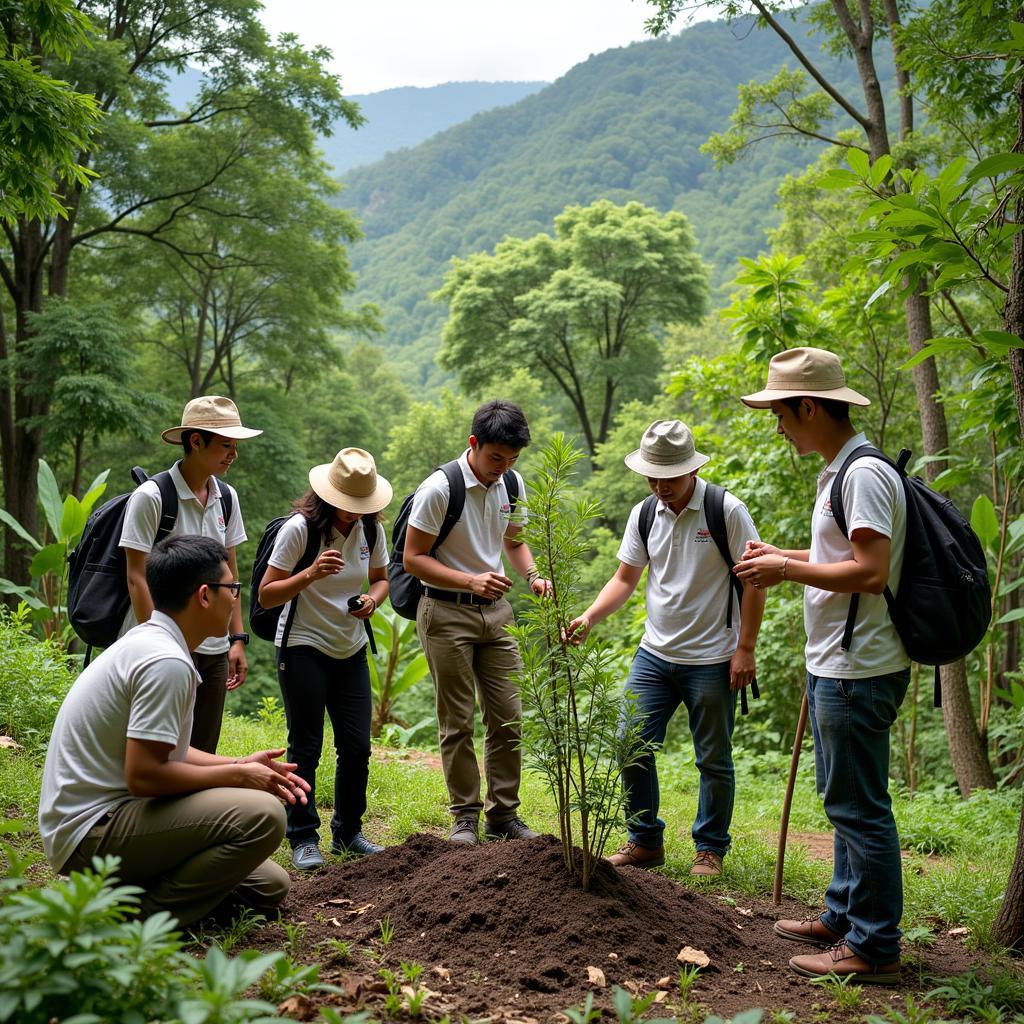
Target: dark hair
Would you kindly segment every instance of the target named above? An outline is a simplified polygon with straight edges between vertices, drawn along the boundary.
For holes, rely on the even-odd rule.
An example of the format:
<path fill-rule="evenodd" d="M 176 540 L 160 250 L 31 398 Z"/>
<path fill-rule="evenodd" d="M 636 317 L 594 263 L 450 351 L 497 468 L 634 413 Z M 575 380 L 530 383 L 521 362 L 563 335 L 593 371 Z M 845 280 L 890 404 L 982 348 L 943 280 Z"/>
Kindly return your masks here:
<path fill-rule="evenodd" d="M 193 450 L 190 443 L 191 435 L 199 434 L 203 447 L 208 446 L 211 440 L 215 435 L 213 431 L 196 428 L 190 428 L 183 431 L 180 439 L 185 456 L 188 456 Z"/>
<path fill-rule="evenodd" d="M 814 395 L 785 398 L 780 400 L 785 405 L 798 417 L 801 401 L 806 397 L 813 401 L 825 411 L 832 420 L 839 422 L 849 421 L 849 402 L 825 398 Z"/>
<path fill-rule="evenodd" d="M 186 607 L 191 596 L 201 585 L 220 582 L 229 553 L 221 543 L 211 538 L 189 535 L 167 537 L 154 546 L 146 561 L 146 581 L 156 610 L 164 612 L 180 612 Z"/>
<path fill-rule="evenodd" d="M 300 498 L 293 502 L 292 511 L 303 516 L 314 529 L 319 530 L 324 544 L 328 545 L 331 540 L 331 534 L 335 524 L 335 516 L 338 509 L 323 499 L 311 489 Z M 380 513 L 375 513 L 376 520 L 380 521 Z"/>
<path fill-rule="evenodd" d="M 516 449 L 522 449 L 530 443 L 531 437 L 527 421 L 522 409 L 514 403 L 503 400 L 493 400 L 480 406 L 473 416 L 471 431 L 480 445 L 491 443 L 505 446 Z"/>

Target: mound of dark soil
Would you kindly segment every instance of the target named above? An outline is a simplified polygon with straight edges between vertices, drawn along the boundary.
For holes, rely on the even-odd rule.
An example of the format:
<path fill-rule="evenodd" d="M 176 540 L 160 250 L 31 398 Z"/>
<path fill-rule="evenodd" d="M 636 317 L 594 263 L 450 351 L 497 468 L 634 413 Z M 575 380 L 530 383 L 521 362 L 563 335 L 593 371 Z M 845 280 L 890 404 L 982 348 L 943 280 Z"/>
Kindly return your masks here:
<path fill-rule="evenodd" d="M 752 1006 L 807 1011 L 814 1003 L 829 1005 L 827 995 L 787 969 L 789 956 L 810 950 L 775 936 L 770 925 L 780 911 L 769 905 L 694 892 L 655 872 L 628 869 L 618 872 L 602 861 L 586 894 L 566 874 L 559 842 L 552 837 L 466 849 L 454 847 L 431 835 L 415 835 L 399 846 L 363 860 L 333 865 L 313 876 L 297 877 L 283 913 L 286 921 L 305 920 L 309 945 L 330 938 L 346 939 L 359 949 L 376 948 L 382 963 L 396 970 L 402 961 L 424 965 L 422 981 L 432 992 L 425 1009 L 428 1015 L 545 1019 L 568 1007 L 581 1005 L 588 991 L 597 991 L 599 1004 L 610 1005 L 610 988 L 618 984 L 638 994 L 661 988 L 666 991 L 661 1016 L 670 1016 L 678 994 L 679 954 L 687 945 L 710 959 L 692 996 L 717 1013 L 728 1015 Z M 345 987 L 352 1005 L 368 1001 L 380 1016 L 380 965 L 360 954 L 348 966 L 320 975 Z M 944 937 L 922 959 L 936 961 L 935 973 L 950 974 L 965 969 L 970 959 L 960 942 Z M 903 1001 L 902 987 L 873 992 L 873 1007 Z M 278 926 L 262 930 L 260 945 L 273 946 L 284 937 Z M 381 944 L 381 920 L 395 929 L 390 943 Z M 806 916 L 807 908 L 790 906 L 782 911 L 785 916 Z M 919 971 L 906 971 L 907 982 L 920 984 Z"/>

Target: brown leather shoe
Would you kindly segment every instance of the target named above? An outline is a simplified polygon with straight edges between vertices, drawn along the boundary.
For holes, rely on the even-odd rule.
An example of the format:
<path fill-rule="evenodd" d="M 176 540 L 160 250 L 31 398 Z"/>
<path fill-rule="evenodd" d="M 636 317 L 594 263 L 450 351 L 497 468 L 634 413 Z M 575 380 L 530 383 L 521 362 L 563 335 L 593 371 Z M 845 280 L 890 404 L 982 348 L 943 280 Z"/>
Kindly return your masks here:
<path fill-rule="evenodd" d="M 664 845 L 656 848 L 645 848 L 630 840 L 625 843 L 620 849 L 606 859 L 615 867 L 619 868 L 629 866 L 645 869 L 661 866 L 665 863 Z"/>
<path fill-rule="evenodd" d="M 698 851 L 696 855 L 690 870 L 690 876 L 712 877 L 722 875 L 723 858 L 710 851 Z"/>
<path fill-rule="evenodd" d="M 803 942 L 823 948 L 830 947 L 842 942 L 843 936 L 834 932 L 822 923 L 819 916 L 802 920 L 795 920 L 785 919 L 777 921 L 774 925 L 774 932 L 784 938 L 795 941 Z"/>
<path fill-rule="evenodd" d="M 801 955 L 790 959 L 789 964 L 797 973 L 810 978 L 822 978 L 832 974 L 842 978 L 849 978 L 856 983 L 881 984 L 898 984 L 900 974 L 900 960 L 887 964 L 872 964 L 853 952 L 845 943 L 840 943 L 819 954 Z"/>

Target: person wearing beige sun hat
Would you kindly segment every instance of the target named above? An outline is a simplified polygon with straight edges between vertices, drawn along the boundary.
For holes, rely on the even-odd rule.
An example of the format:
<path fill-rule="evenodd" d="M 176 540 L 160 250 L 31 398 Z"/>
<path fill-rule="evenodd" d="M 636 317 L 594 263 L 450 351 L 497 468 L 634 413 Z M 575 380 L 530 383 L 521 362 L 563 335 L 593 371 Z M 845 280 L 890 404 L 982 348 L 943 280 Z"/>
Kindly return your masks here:
<path fill-rule="evenodd" d="M 363 856 L 383 849 L 362 834 L 369 766 L 372 700 L 364 625 L 388 596 L 388 553 L 378 515 L 392 500 L 392 485 L 377 472 L 374 457 L 361 448 L 347 446 L 329 463 L 314 466 L 308 473 L 310 488 L 293 506 L 293 514 L 279 529 L 259 590 L 259 603 L 266 608 L 282 606 L 276 637 L 278 674 L 288 725 L 288 760 L 298 765 L 296 773 L 312 786 L 307 803 L 289 805 L 286 836 L 292 848 L 292 863 L 298 870 L 312 870 L 325 864 L 319 845 L 320 819 L 316 809 L 315 780 L 322 747 L 325 714 L 332 721 L 336 758 L 332 824 L 332 853 Z"/>
<path fill-rule="evenodd" d="M 763 592 L 753 587 L 736 588 L 720 544 L 737 556 L 759 535 L 746 508 L 736 497 L 697 476 L 711 458 L 697 450 L 691 429 L 678 420 L 657 420 L 644 431 L 639 448 L 624 457 L 625 465 L 645 479 L 651 494 L 632 508 L 618 553 L 619 567 L 589 607 L 566 627 L 569 641 L 579 644 L 594 626 L 625 605 L 647 568 L 645 629 L 624 689 L 637 697 L 632 713 L 624 714 L 623 731 L 634 725 L 642 749 L 623 772 L 629 841 L 608 859 L 616 867 L 652 868 L 665 863 L 664 821 L 658 816 L 660 797 L 654 748 L 664 742 L 668 725 L 679 705 L 685 703 L 700 780 L 697 813 L 691 830 L 696 852 L 692 875 L 719 875 L 731 840 L 729 831 L 735 796 L 735 776 L 731 748 L 737 693 L 755 680 L 754 650 L 764 607 Z M 739 617 L 737 628 L 732 628 L 734 611 Z"/>
<path fill-rule="evenodd" d="M 222 479 L 238 458 L 237 442 L 260 435 L 263 431 L 243 426 L 236 403 L 222 396 L 199 396 L 186 403 L 180 423 L 161 432 L 165 443 L 182 446 L 182 458 L 171 467 L 140 486 L 131 496 L 126 508 L 119 546 L 125 550 L 128 591 L 132 601 L 121 632 L 149 619 L 153 609 L 145 574 L 147 558 L 157 540 L 165 536 L 190 535 L 210 537 L 228 548 L 230 569 L 237 580 L 236 547 L 247 539 L 236 491 Z M 196 694 L 190 745 L 209 754 L 217 752 L 226 693 L 244 684 L 248 669 L 245 648 L 249 635 L 244 632 L 240 600 L 231 613 L 228 635 L 205 639 L 192 655 L 202 680 Z M 165 508 L 165 494 L 170 502 L 176 501 L 177 510 Z"/>
<path fill-rule="evenodd" d="M 821 915 L 805 920 L 779 920 L 774 929 L 782 937 L 826 949 L 822 953 L 793 956 L 789 964 L 800 974 L 814 979 L 836 974 L 857 982 L 897 984 L 900 970 L 899 925 L 903 904 L 900 845 L 888 790 L 890 731 L 909 684 L 909 659 L 889 615 L 885 590 L 896 590 L 902 568 L 907 519 L 906 496 L 898 471 L 878 457 L 850 421 L 849 406 L 869 406 L 870 400 L 848 386 L 838 356 L 817 348 L 796 348 L 777 354 L 769 363 L 766 387 L 741 398 L 751 408 L 770 408 L 776 420 L 776 432 L 792 444 L 798 455 L 818 454 L 824 461 L 811 518 L 809 548 L 793 550 L 757 541 L 750 543 L 735 569 L 737 576 L 761 589 L 789 580 L 803 586 L 807 707 L 814 737 L 816 782 L 834 832 L 834 870 Z M 832 495 L 836 485 L 846 529 L 839 525 Z"/>

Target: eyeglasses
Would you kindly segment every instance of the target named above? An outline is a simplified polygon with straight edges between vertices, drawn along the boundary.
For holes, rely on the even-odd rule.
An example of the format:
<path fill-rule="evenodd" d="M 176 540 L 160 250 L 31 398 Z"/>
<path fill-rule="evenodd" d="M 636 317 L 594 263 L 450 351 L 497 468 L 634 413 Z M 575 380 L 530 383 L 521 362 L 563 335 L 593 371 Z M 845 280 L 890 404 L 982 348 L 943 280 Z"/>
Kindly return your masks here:
<path fill-rule="evenodd" d="M 207 586 L 217 588 L 225 588 L 231 590 L 233 600 L 237 600 L 239 598 L 242 587 L 241 582 L 234 581 L 236 582 L 215 582 L 207 584 Z"/>

